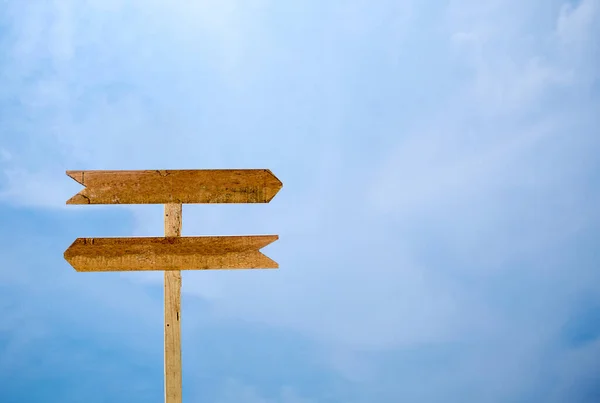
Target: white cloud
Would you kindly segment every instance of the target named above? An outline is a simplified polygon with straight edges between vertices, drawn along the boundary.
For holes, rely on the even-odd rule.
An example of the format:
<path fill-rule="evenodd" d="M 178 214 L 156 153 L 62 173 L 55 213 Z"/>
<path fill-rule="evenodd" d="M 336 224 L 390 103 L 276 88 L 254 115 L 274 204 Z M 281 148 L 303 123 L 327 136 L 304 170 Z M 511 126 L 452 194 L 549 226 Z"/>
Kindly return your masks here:
<path fill-rule="evenodd" d="M 582 184 L 590 174 L 599 144 L 593 134 L 596 118 L 590 108 L 574 109 L 586 101 L 585 95 L 579 96 L 580 83 L 586 83 L 587 66 L 580 59 L 565 59 L 551 29 L 533 34 L 526 25 L 518 26 L 522 18 L 518 3 L 502 3 L 503 13 L 499 13 L 500 4 L 470 8 L 460 1 L 455 9 L 468 10 L 468 19 L 450 18 L 453 44 L 468 48 L 463 63 L 473 71 L 465 82 L 466 91 L 457 94 L 447 103 L 440 103 L 428 118 L 414 121 L 410 131 L 403 134 L 373 175 L 370 202 L 380 214 L 396 224 L 396 243 L 409 242 L 414 233 L 427 232 L 432 246 L 444 247 L 459 267 L 453 267 L 453 273 L 477 278 L 486 284 L 501 273 L 517 278 L 533 275 L 562 279 L 553 285 L 557 307 L 569 293 L 582 288 L 588 280 L 568 278 L 555 268 L 551 270 L 544 261 L 548 250 L 562 244 L 599 218 L 593 206 L 599 198 L 597 192 L 589 193 Z M 447 284 L 432 293 L 439 295 L 459 295 L 464 302 L 456 306 L 456 317 L 464 317 L 464 322 L 453 320 L 440 325 L 445 330 L 456 328 L 463 339 L 471 329 L 477 333 L 473 340 L 492 340 L 487 330 L 500 326 L 498 332 L 505 335 L 517 320 L 508 317 L 504 326 L 500 305 L 494 295 L 480 294 L 458 280 L 454 289 Z M 441 278 L 442 265 L 418 265 L 422 256 L 415 256 L 412 267 L 419 272 L 439 271 L 421 285 L 411 285 L 425 301 L 432 286 Z M 550 100 L 556 91 L 569 94 L 573 109 L 566 105 L 555 106 Z M 534 46 L 524 46 L 520 41 L 539 43 L 552 41 L 549 53 Z M 435 322 L 449 317 L 445 310 L 438 308 L 429 320 Z M 423 316 L 413 312 L 402 315 L 405 324 Z M 549 332 L 557 331 L 561 324 L 545 319 Z M 489 324 L 477 330 L 482 317 L 491 318 Z M 450 333 L 441 335 L 437 341 L 451 341 Z M 578 53 L 592 52 L 593 45 L 589 44 Z M 512 266 L 518 262 L 528 262 L 516 270 Z M 564 10 L 554 21 L 563 19 Z M 532 309 L 525 302 L 521 309 Z M 476 313 L 472 306 L 483 308 Z M 562 286 L 571 291 L 558 291 Z M 427 332 L 417 331 L 423 337 Z"/>
<path fill-rule="evenodd" d="M 563 45 L 575 46 L 577 47 L 594 41 L 594 36 L 589 34 L 598 30 L 600 7 L 600 2 L 597 0 L 581 0 L 575 5 L 569 2 L 562 5 L 557 23 L 557 34 L 559 39 Z"/>
<path fill-rule="evenodd" d="M 581 72 L 587 67 L 581 64 L 581 55 L 587 52 L 592 44 L 588 43 L 588 50 L 580 47 L 576 52 L 563 53 L 562 49 L 564 45 L 565 27 L 573 18 L 565 17 L 572 6 L 566 5 L 559 9 L 555 4 L 547 4 L 539 2 L 499 2 L 467 8 L 466 1 L 456 1 L 448 14 L 448 24 L 451 37 L 460 58 L 465 58 L 466 64 L 475 77 L 471 84 L 472 95 L 477 102 L 473 107 L 493 115 L 504 113 L 517 114 L 521 113 L 542 100 L 552 90 L 575 84 L 582 79 Z M 584 44 L 585 38 L 593 35 L 592 24 L 588 23 L 582 29 L 584 33 L 577 40 L 580 46 Z M 583 3 L 576 10 L 592 8 Z"/>
<path fill-rule="evenodd" d="M 563 186 L 563 191 L 569 189 L 572 175 L 585 174 L 585 169 L 574 173 L 571 163 L 574 153 L 596 144 L 579 122 L 594 123 L 588 109 L 566 114 L 569 109 L 557 109 L 548 101 L 556 91 L 570 91 L 575 101 L 584 102 L 586 97 L 577 97 L 579 90 L 575 85 L 587 66 L 560 52 L 560 44 L 555 39 L 553 30 L 531 31 L 529 26 L 523 25 L 524 16 L 542 6 L 519 2 L 487 3 L 476 6 L 464 1 L 452 2 L 448 16 L 452 43 L 460 49 L 458 62 L 470 68 L 472 73 L 465 83 L 466 92 L 460 93 L 431 113 L 435 117 L 415 122 L 410 133 L 404 135 L 383 163 L 375 177 L 371 200 L 381 211 L 403 217 L 430 215 L 435 210 L 464 208 L 463 212 L 480 209 L 481 198 L 504 197 L 507 192 L 523 189 L 539 192 Z M 591 14 L 592 6 L 584 1 L 573 11 L 565 4 L 555 16 L 560 37 L 568 18 L 577 13 Z M 556 147 L 564 143 L 577 144 L 578 149 L 563 149 L 565 159 L 555 161 L 546 172 L 531 168 L 533 164 L 545 164 L 553 157 L 561 157 Z M 589 44 L 578 53 L 592 51 L 594 45 Z M 587 21 L 587 37 L 592 34 L 591 23 Z M 546 43 L 545 47 L 535 47 L 535 43 Z M 586 34 L 580 34 L 579 41 L 583 42 Z"/>

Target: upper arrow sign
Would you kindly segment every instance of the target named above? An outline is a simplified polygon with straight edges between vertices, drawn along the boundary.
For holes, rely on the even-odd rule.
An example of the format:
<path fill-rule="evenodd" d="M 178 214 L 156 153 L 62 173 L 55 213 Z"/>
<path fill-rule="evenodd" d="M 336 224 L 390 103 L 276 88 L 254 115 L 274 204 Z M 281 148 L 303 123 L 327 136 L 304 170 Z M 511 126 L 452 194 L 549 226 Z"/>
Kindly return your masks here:
<path fill-rule="evenodd" d="M 67 201 L 67 204 L 144 204 L 191 203 L 268 203 L 282 187 L 282 182 L 267 169 L 228 169 L 224 170 L 153 170 L 121 171 L 66 171 L 67 175 L 87 187 Z"/>

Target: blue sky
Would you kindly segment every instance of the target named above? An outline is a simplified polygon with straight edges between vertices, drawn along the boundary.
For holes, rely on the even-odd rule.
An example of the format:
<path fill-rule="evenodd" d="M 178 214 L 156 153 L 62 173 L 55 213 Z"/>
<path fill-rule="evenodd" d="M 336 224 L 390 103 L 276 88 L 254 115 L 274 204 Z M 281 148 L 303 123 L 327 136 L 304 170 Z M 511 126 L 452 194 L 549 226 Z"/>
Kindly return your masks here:
<path fill-rule="evenodd" d="M 63 173 L 68 169 L 144 169 L 269 168 L 284 182 L 284 189 L 267 205 L 184 205 L 183 235 L 280 234 L 280 239 L 263 250 L 281 265 L 278 271 L 184 272 L 182 324 L 184 399 L 189 402 L 224 403 L 518 402 L 591 403 L 600 401 L 600 158 L 600 0 L 509 0 L 276 2 L 271 0 L 171 1 L 7 1 L 0 6 L 0 309 L 0 401 L 4 403 L 53 402 L 162 402 L 162 273 L 75 273 L 61 254 L 76 237 L 162 235 L 162 206 L 64 206 L 81 187 Z"/>

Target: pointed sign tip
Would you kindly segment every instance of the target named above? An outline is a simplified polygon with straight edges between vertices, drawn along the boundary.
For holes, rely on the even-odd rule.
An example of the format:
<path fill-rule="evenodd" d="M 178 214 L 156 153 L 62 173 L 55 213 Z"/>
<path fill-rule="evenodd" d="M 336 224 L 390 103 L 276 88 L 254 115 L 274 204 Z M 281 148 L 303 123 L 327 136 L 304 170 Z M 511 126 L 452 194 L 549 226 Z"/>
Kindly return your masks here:
<path fill-rule="evenodd" d="M 270 186 L 266 187 L 265 198 L 265 202 L 268 203 L 276 196 L 283 186 L 282 181 L 273 174 L 271 170 L 267 169 L 263 170 L 270 176 Z"/>
<path fill-rule="evenodd" d="M 262 253 L 262 249 L 267 246 L 271 244 L 279 239 L 279 235 L 264 235 L 264 241 L 260 247 L 258 248 L 258 252 L 261 256 L 261 263 L 260 267 L 267 269 L 279 269 L 279 264 L 275 261 L 269 257 Z"/>
<path fill-rule="evenodd" d="M 260 240 L 258 244 L 257 243 L 258 250 L 260 250 L 271 244 L 279 239 L 279 235 L 263 235 L 261 236 L 256 236 L 256 240 Z"/>
<path fill-rule="evenodd" d="M 257 252 L 260 256 L 257 260 L 260 262 L 253 268 L 270 269 L 277 269 L 279 268 L 279 264 L 275 261 L 261 252 Z"/>
<path fill-rule="evenodd" d="M 63 256 L 66 262 L 76 271 L 78 271 L 77 269 L 71 260 L 72 256 L 71 257 L 70 248 L 72 247 L 70 247 L 64 252 Z"/>
<path fill-rule="evenodd" d="M 71 177 L 73 179 L 80 184 L 85 186 L 84 181 L 84 171 L 68 170 L 66 172 L 67 176 Z"/>
<path fill-rule="evenodd" d="M 80 204 L 90 204 L 91 202 L 89 198 L 84 195 L 80 192 L 68 200 L 66 202 L 67 205 Z"/>
<path fill-rule="evenodd" d="M 269 169 L 265 169 L 264 171 L 268 173 L 276 184 L 281 188 L 283 185 L 282 181 Z"/>
<path fill-rule="evenodd" d="M 66 205 L 75 204 L 90 204 L 90 199 L 82 194 L 83 190 L 66 201 Z M 67 170 L 66 173 L 67 175 L 81 185 L 85 187 L 84 178 L 84 171 Z"/>

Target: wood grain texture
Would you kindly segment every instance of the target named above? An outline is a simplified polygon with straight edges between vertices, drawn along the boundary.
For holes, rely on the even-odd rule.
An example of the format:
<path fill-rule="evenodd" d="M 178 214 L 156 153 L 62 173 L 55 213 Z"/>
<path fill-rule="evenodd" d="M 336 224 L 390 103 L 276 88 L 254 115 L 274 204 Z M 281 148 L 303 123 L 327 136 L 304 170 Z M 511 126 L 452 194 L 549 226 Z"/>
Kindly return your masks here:
<path fill-rule="evenodd" d="M 128 171 L 66 171 L 67 175 L 86 187 L 66 202 L 68 204 L 138 204 L 201 203 L 268 203 L 282 187 L 282 182 L 266 169 L 228 169 L 224 170 L 150 170 Z"/>
<path fill-rule="evenodd" d="M 165 403 L 182 403 L 182 375 L 181 352 L 181 327 L 180 323 L 181 313 L 181 273 L 178 269 L 171 271 L 165 271 L 164 276 L 164 379 Z M 182 204 L 165 204 L 164 219 L 165 237 L 171 237 L 175 238 L 181 236 L 182 220 Z"/>
<path fill-rule="evenodd" d="M 252 235 L 250 236 L 213 236 L 191 237 L 144 237 L 122 238 L 77 238 L 64 254 L 64 258 L 78 271 L 85 272 L 110 271 L 186 270 L 278 268 L 278 264 L 258 251 L 278 239 L 278 235 Z"/>

